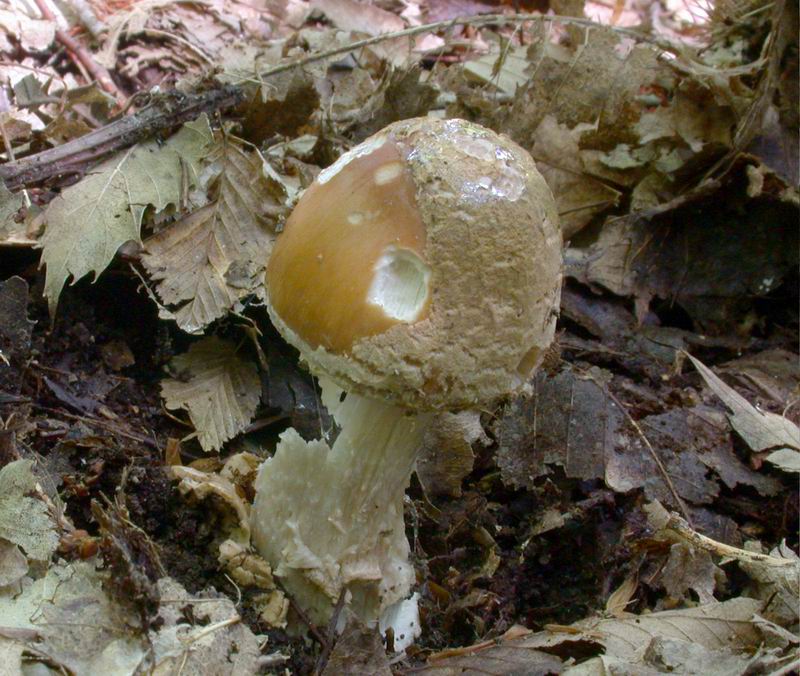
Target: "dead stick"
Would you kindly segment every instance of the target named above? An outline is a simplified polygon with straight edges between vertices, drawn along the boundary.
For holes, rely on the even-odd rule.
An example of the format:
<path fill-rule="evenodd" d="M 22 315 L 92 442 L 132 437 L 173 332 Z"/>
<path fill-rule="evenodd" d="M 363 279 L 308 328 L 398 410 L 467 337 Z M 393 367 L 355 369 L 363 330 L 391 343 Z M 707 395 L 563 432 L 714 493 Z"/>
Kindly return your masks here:
<path fill-rule="evenodd" d="M 88 165 L 112 153 L 148 138 L 159 132 L 194 119 L 204 112 L 208 113 L 237 104 L 245 97 L 243 90 L 233 85 L 200 94 L 188 95 L 175 91 L 168 92 L 155 98 L 150 106 L 133 115 L 124 117 L 65 144 L 0 166 L 0 177 L 10 190 L 34 185 L 58 176 L 78 173 Z"/>

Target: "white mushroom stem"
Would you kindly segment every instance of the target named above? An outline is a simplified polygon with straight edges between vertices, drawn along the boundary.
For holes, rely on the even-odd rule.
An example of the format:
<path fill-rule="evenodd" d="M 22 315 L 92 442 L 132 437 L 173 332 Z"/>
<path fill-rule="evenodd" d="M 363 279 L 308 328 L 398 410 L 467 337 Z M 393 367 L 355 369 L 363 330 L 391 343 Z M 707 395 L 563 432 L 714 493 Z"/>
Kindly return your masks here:
<path fill-rule="evenodd" d="M 350 393 L 341 401 L 342 390 L 329 381 L 321 380 L 323 402 L 341 429 L 331 449 L 323 440 L 305 442 L 293 428 L 283 433 L 273 458 L 264 461 L 256 481 L 256 497 L 252 513 L 253 542 L 297 603 L 317 623 L 326 623 L 341 594 L 346 592 L 351 609 L 365 622 L 374 622 L 383 610 L 407 596 L 415 577 L 408 559 L 409 548 L 404 529 L 403 499 L 423 436 L 433 414 L 412 412 L 390 404 Z"/>

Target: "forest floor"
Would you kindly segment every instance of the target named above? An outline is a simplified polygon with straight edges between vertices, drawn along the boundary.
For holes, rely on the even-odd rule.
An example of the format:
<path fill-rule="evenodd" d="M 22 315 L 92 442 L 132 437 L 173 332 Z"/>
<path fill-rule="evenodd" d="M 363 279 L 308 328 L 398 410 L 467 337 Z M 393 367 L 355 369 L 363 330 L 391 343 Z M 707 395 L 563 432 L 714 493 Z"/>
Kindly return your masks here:
<path fill-rule="evenodd" d="M 800 433 L 797 6 L 756 0 L 707 5 L 566 0 L 517 4 L 456 0 L 165 3 L 127 0 L 26 4 L 10 1 L 0 5 L 0 468 L 0 674 L 109 674 L 522 674 L 786 674 L 799 672 Z M 556 341 L 525 394 L 490 410 L 442 413 L 427 436 L 406 496 L 406 523 L 419 603 L 419 634 L 405 651 L 339 606 L 329 627 L 313 625 L 250 545 L 249 513 L 258 466 L 288 427 L 313 440 L 332 428 L 315 381 L 271 325 L 265 307 L 264 270 L 274 241 L 298 196 L 337 156 L 393 121 L 423 115 L 465 118 L 506 134 L 531 153 L 555 197 L 564 230 L 564 279 Z"/>

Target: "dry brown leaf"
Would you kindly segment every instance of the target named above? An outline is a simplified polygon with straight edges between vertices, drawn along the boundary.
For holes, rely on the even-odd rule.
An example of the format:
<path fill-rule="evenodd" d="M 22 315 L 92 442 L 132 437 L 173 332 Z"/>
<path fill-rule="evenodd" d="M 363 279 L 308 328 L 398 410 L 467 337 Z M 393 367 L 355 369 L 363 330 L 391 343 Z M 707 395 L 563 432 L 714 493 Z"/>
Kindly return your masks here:
<path fill-rule="evenodd" d="M 534 392 L 532 397 L 518 397 L 495 425 L 495 434 L 499 445 L 497 460 L 504 482 L 516 487 L 534 488 L 536 477 L 549 473 L 548 464 L 563 465 L 566 476 L 584 479 L 596 479 L 605 477 L 607 458 L 617 444 L 616 437 L 624 417 L 596 382 L 578 377 L 572 370 L 564 370 L 553 378 L 539 373 L 533 382 Z"/>
<path fill-rule="evenodd" d="M 225 530 L 232 535 L 235 542 L 249 542 L 250 531 L 249 512 L 249 506 L 238 494 L 234 485 L 228 480 L 216 473 L 207 473 L 190 467 L 180 466 L 171 466 L 171 470 L 174 477 L 180 480 L 178 490 L 184 495 L 191 494 L 197 501 L 202 501 L 213 495 L 217 497 L 226 508 L 231 511 L 233 517 L 226 526 Z"/>
<path fill-rule="evenodd" d="M 201 445 L 206 450 L 218 450 L 226 441 L 242 431 L 252 419 L 261 396 L 260 378 L 254 364 L 241 358 L 233 344 L 215 337 L 202 339 L 191 346 L 188 352 L 173 359 L 171 364 L 176 377 L 162 380 L 161 392 L 168 409 L 186 408 L 194 425 Z"/>
<path fill-rule="evenodd" d="M 752 299 L 765 296 L 773 291 L 797 264 L 798 233 L 796 208 L 772 197 L 749 200 L 738 183 L 750 162 L 742 160 L 721 181 L 707 183 L 664 204 L 647 211 L 607 220 L 593 244 L 569 255 L 585 255 L 585 265 L 568 270 L 569 275 L 587 284 L 601 286 L 620 296 L 633 296 L 639 306 L 646 309 L 653 296 L 679 304 L 696 323 L 696 330 L 716 335 L 732 332 L 752 308 Z"/>
<path fill-rule="evenodd" d="M 71 276 L 75 281 L 92 272 L 96 277 L 109 265 L 120 247 L 128 241 L 139 241 L 142 219 L 149 206 L 159 213 L 180 202 L 187 187 L 194 185 L 211 139 L 211 132 L 207 117 L 203 115 L 195 121 L 187 124 L 165 142 L 150 140 L 118 153 L 94 168 L 78 182 L 64 189 L 48 205 L 44 213 L 46 228 L 42 241 L 42 261 L 47 267 L 44 293 L 53 313 L 64 285 Z"/>
<path fill-rule="evenodd" d="M 783 542 L 769 553 L 769 558 L 750 560 L 739 560 L 739 565 L 754 582 L 751 595 L 766 602 L 765 609 L 761 614 L 768 619 L 784 627 L 796 626 L 800 611 L 800 557 Z M 763 553 L 759 543 L 749 542 L 744 545 L 745 550 L 757 553 Z M 784 561 L 788 565 L 777 565 L 780 560 Z"/>
<path fill-rule="evenodd" d="M 220 172 L 210 188 L 217 195 L 214 202 L 195 211 L 147 240 L 142 261 L 152 278 L 158 282 L 156 290 L 162 301 L 173 308 L 174 317 L 180 328 L 190 333 L 198 333 L 211 322 L 230 311 L 241 311 L 243 299 L 250 294 L 263 294 L 263 274 L 273 244 L 275 223 L 282 212 L 286 195 L 282 185 L 267 167 L 259 153 L 246 150 L 231 138 L 218 139 L 207 160 L 217 165 Z"/>
<path fill-rule="evenodd" d="M 311 0 L 311 6 L 325 15 L 340 30 L 366 34 L 372 36 L 400 30 L 406 27 L 405 22 L 396 14 L 380 8 L 375 5 L 351 0 Z M 375 53 L 397 66 L 403 65 L 409 57 L 411 43 L 407 40 L 388 40 L 371 47 Z"/>
<path fill-rule="evenodd" d="M 714 602 L 714 591 L 718 583 L 724 581 L 725 577 L 723 572 L 713 562 L 709 553 L 703 550 L 698 550 L 684 542 L 679 542 L 672 545 L 670 549 L 670 554 L 662 571 L 659 581 L 670 597 L 670 602 L 683 602 L 689 590 L 694 591 L 702 604 Z"/>
<path fill-rule="evenodd" d="M 768 403 L 783 406 L 800 396 L 800 363 L 796 354 L 783 349 L 770 349 L 754 354 L 745 356 L 723 364 L 716 369 L 721 373 L 728 375 L 755 392 L 759 397 L 763 397 Z"/>
<path fill-rule="evenodd" d="M 448 495 L 454 497 L 461 496 L 461 481 L 472 471 L 474 458 L 471 445 L 476 442 L 486 445 L 489 441 L 480 422 L 480 413 L 473 411 L 465 411 L 458 413 L 444 413 L 439 415 L 430 427 L 424 438 L 416 466 L 417 475 L 426 492 L 432 496 Z"/>
<path fill-rule="evenodd" d="M 730 411 L 729 417 L 733 427 L 754 452 L 770 452 L 766 459 L 784 471 L 800 474 L 800 428 L 785 417 L 772 413 L 758 410 L 736 391 L 725 383 L 700 361 L 688 354 L 694 366 L 699 371 L 709 388 L 723 401 Z"/>
<path fill-rule="evenodd" d="M 531 152 L 539 169 L 555 197 L 562 225 L 563 238 L 567 240 L 589 223 L 594 215 L 618 203 L 621 193 L 587 171 L 579 145 L 580 135 L 576 130 L 570 131 L 565 125 L 559 124 L 554 115 L 547 114 L 533 133 L 533 145 Z"/>
<path fill-rule="evenodd" d="M 743 549 L 716 541 L 692 529 L 681 517 L 667 511 L 656 501 L 645 506 L 645 511 L 657 538 L 679 543 L 692 552 L 705 552 L 722 558 L 724 563 L 736 560 L 740 566 L 753 580 L 752 596 L 768 603 L 760 613 L 782 625 L 792 625 L 796 623 L 799 611 L 797 601 L 800 596 L 800 558 L 783 543 L 769 554 L 763 553 L 758 542 L 747 543 Z"/>
<path fill-rule="evenodd" d="M 325 667 L 321 676 L 391 676 L 392 673 L 380 635 L 376 628 L 368 628 L 354 616 L 350 615 L 344 630 L 338 638 Z"/>
<path fill-rule="evenodd" d="M 42 51 L 48 48 L 55 40 L 56 22 L 52 20 L 31 18 L 22 8 L 12 9 L 0 9 L 0 50 L 8 54 L 13 52 L 14 48 L 3 33 L 10 35 L 13 39 L 14 43 L 18 43 L 25 51 Z"/>
<path fill-rule="evenodd" d="M 632 601 L 638 585 L 638 575 L 629 575 L 609 597 L 606 602 L 605 607 L 606 614 L 614 617 L 619 618 L 627 613 L 627 607 Z"/>
<path fill-rule="evenodd" d="M 457 656 L 433 660 L 420 673 L 434 675 L 446 674 L 489 673 L 495 675 L 569 673 L 582 676 L 621 673 L 642 674 L 661 673 L 654 668 L 662 655 L 678 647 L 670 645 L 673 641 L 706 651 L 719 651 L 713 658 L 739 663 L 738 655 L 755 651 L 763 637 L 755 621 L 761 603 L 751 599 L 738 598 L 722 603 L 713 603 L 689 609 L 665 611 L 635 616 L 628 614 L 622 619 L 589 618 L 565 627 L 558 626 L 517 639 L 479 644 L 471 648 L 459 649 Z M 553 653 L 566 660 L 571 657 L 580 660 L 593 653 L 603 657 L 584 662 L 565 670 L 560 660 Z M 604 664 L 620 669 L 604 672 Z M 703 672 L 676 672 L 681 673 L 707 673 Z"/>

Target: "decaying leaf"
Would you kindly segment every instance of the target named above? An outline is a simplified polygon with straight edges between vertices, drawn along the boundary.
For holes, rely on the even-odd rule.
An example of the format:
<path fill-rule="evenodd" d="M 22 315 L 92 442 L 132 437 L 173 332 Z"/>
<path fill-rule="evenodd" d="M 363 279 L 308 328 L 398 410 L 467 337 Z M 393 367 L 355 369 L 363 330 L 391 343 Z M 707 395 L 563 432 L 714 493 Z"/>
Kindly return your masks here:
<path fill-rule="evenodd" d="M 620 296 L 634 296 L 638 305 L 646 309 L 651 299 L 657 297 L 679 304 L 694 320 L 698 330 L 713 334 L 729 332 L 740 323 L 752 306 L 748 299 L 765 296 L 774 291 L 789 272 L 797 267 L 798 230 L 796 208 L 778 199 L 765 197 L 750 201 L 738 185 L 749 162 L 742 160 L 720 181 L 709 182 L 659 206 L 606 221 L 593 244 L 579 251 L 586 255 L 586 268 L 569 270 L 567 274 L 590 285 L 603 287 Z"/>
<path fill-rule="evenodd" d="M 637 575 L 629 575 L 609 597 L 606 602 L 605 611 L 610 616 L 619 618 L 624 616 L 627 612 L 627 607 L 632 601 L 638 584 Z"/>
<path fill-rule="evenodd" d="M 770 452 L 765 458 L 785 472 L 800 473 L 800 428 L 785 417 L 773 413 L 758 410 L 736 391 L 725 383 L 700 361 L 690 355 L 688 356 L 709 387 L 725 404 L 730 411 L 729 416 L 732 426 L 754 452 Z"/>
<path fill-rule="evenodd" d="M 258 145 L 278 134 L 291 138 L 295 137 L 319 107 L 320 96 L 311 73 L 305 69 L 296 68 L 272 77 L 259 88 L 254 91 L 249 101 L 244 104 L 243 136 L 252 143 Z M 260 61 L 256 60 L 253 65 L 253 69 L 257 74 Z"/>
<path fill-rule="evenodd" d="M 709 553 L 703 550 L 697 550 L 683 541 L 672 545 L 670 549 L 670 555 L 661 573 L 661 577 L 659 581 L 669 595 L 671 603 L 684 601 L 689 590 L 694 591 L 702 604 L 714 602 L 714 591 L 719 581 L 724 580 L 724 573 L 714 564 Z"/>
<path fill-rule="evenodd" d="M 170 471 L 180 482 L 177 489 L 184 495 L 191 495 L 193 499 L 202 501 L 212 497 L 216 498 L 216 504 L 209 504 L 208 509 L 215 509 L 223 515 L 218 537 L 227 537 L 219 545 L 217 559 L 220 565 L 240 587 L 255 587 L 265 592 L 253 598 L 253 606 L 262 622 L 273 628 L 284 628 L 289 607 L 289 601 L 281 590 L 276 588 L 269 563 L 250 549 L 250 506 L 239 493 L 244 491 L 243 481 L 251 481 L 256 467 L 250 462 L 256 457 L 249 453 L 239 453 L 229 458 L 220 472 L 204 472 L 193 467 L 173 466 Z"/>
<path fill-rule="evenodd" d="M 527 48 L 504 44 L 494 46 L 486 55 L 466 62 L 463 67 L 465 73 L 470 77 L 485 84 L 489 84 L 506 96 L 514 96 L 518 88 L 527 83 L 529 79 L 527 71 L 530 65 L 527 56 Z"/>
<path fill-rule="evenodd" d="M 65 189 L 49 203 L 44 214 L 46 229 L 42 241 L 42 261 L 47 268 L 44 292 L 53 313 L 64 285 L 71 276 L 75 281 L 92 272 L 96 277 L 109 265 L 120 246 L 129 241 L 139 242 L 143 215 L 150 206 L 157 213 L 181 202 L 186 188 L 194 184 L 211 138 L 211 133 L 207 118 L 203 116 L 196 121 L 185 124 L 180 131 L 162 144 L 155 140 L 142 143 L 120 153 L 103 162 L 77 183 Z"/>
<path fill-rule="evenodd" d="M 391 676 L 392 672 L 382 641 L 381 635 L 376 628 L 369 628 L 351 614 L 343 631 L 336 641 L 325 668 L 322 672 L 322 676 L 357 676 L 361 674 L 375 676 Z"/>
<path fill-rule="evenodd" d="M 30 495 L 36 490 L 37 481 L 31 471 L 34 462 L 28 460 L 17 460 L 8 464 L 0 470 L 0 537 L 21 547 L 29 558 L 41 561 L 48 561 L 58 545 L 58 537 L 55 520 L 48 507 L 43 501 Z"/>
<path fill-rule="evenodd" d="M 233 344 L 214 337 L 202 339 L 191 346 L 188 352 L 175 358 L 171 363 L 176 377 L 162 380 L 161 391 L 168 409 L 186 408 L 197 432 L 199 441 L 204 450 L 217 450 L 228 440 L 243 430 L 253 417 L 261 395 L 260 381 L 254 364 L 241 358 Z"/>
<path fill-rule="evenodd" d="M 0 650 L 10 644 L 20 646 L 32 655 L 74 673 L 127 675 L 132 674 L 145 657 L 146 649 L 142 637 L 133 636 L 129 628 L 138 624 L 136 619 L 112 602 L 103 590 L 104 574 L 97 571 L 92 562 L 75 562 L 70 564 L 60 563 L 50 568 L 46 576 L 36 580 L 25 578 L 19 595 L 12 586 L 0 589 L 0 616 L 4 627 L 18 630 L 15 639 L 0 635 Z M 11 669 L 20 668 L 20 663 L 3 664 Z"/>
<path fill-rule="evenodd" d="M 13 584 L 20 580 L 28 572 L 28 561 L 17 545 L 3 538 L 0 538 L 0 588 Z"/>
<path fill-rule="evenodd" d="M 783 544 L 768 554 L 763 553 L 759 544 L 755 542 L 746 543 L 744 550 L 711 539 L 695 531 L 680 517 L 667 511 L 659 503 L 655 502 L 644 507 L 649 521 L 655 530 L 655 537 L 682 544 L 686 552 L 705 552 L 723 558 L 723 563 L 737 561 L 739 565 L 753 580 L 752 596 L 767 603 L 759 613 L 784 626 L 795 625 L 800 611 L 796 600 L 800 597 L 800 557 Z M 693 575 L 688 570 L 686 576 L 687 582 Z"/>
<path fill-rule="evenodd" d="M 23 49 L 27 51 L 39 51 L 47 49 L 52 43 L 55 37 L 56 22 L 52 20 L 34 18 L 27 13 L 15 8 L 12 4 L 11 9 L 0 9 L 0 47 L 0 51 L 10 53 L 14 48 L 2 33 L 5 33 L 13 37 L 15 42 L 19 42 Z"/>
<path fill-rule="evenodd" d="M 0 653 L 13 661 L 3 663 L 3 673 L 20 674 L 23 651 L 33 656 L 26 663 L 33 659 L 75 674 L 106 674 L 116 676 L 132 676 L 143 671 L 161 676 L 173 673 L 182 664 L 184 673 L 257 674 L 256 662 L 260 653 L 255 636 L 242 622 L 230 600 L 212 591 L 189 596 L 180 584 L 168 578 L 158 580 L 158 594 L 162 601 L 147 633 L 134 631 L 140 620 L 128 609 L 117 604 L 104 590 L 109 573 L 96 570 L 94 561 L 57 564 L 50 568 L 45 576 L 36 580 L 25 578 L 20 592 L 12 587 L 0 588 Z"/>
<path fill-rule="evenodd" d="M 238 493 L 233 483 L 219 474 L 212 472 L 204 472 L 191 467 L 175 466 L 170 469 L 174 476 L 180 480 L 178 488 L 183 495 L 191 494 L 196 500 L 201 501 L 213 495 L 219 499 L 231 516 L 223 526 L 225 532 L 238 542 L 248 544 L 250 535 L 249 506 Z"/>
<path fill-rule="evenodd" d="M 283 186 L 273 175 L 258 152 L 248 151 L 233 139 L 224 137 L 215 142 L 207 160 L 218 167 L 219 173 L 211 187 L 217 198 L 212 203 L 191 213 L 147 240 L 142 262 L 158 284 L 156 290 L 162 301 L 173 308 L 174 317 L 180 328 L 190 333 L 198 333 L 211 322 L 228 312 L 241 310 L 241 301 L 249 294 L 262 292 L 264 270 L 271 250 L 277 218 L 282 214 L 286 196 Z"/>
<path fill-rule="evenodd" d="M 458 413 L 444 413 L 439 415 L 426 433 L 417 461 L 416 470 L 419 479 L 428 494 L 434 496 L 449 495 L 454 497 L 461 496 L 461 481 L 472 471 L 474 458 L 472 443 L 488 445 L 489 441 L 480 422 L 480 414 L 475 411 L 463 411 Z"/>
<path fill-rule="evenodd" d="M 739 566 L 753 580 L 754 585 L 750 595 L 765 602 L 765 607 L 761 614 L 768 619 L 784 627 L 796 626 L 800 613 L 800 558 L 785 543 L 783 543 L 769 552 L 769 557 L 738 560 Z M 749 542 L 744 545 L 745 550 L 758 554 L 762 553 L 762 547 L 757 542 Z M 779 564 L 784 561 L 784 565 Z"/>
<path fill-rule="evenodd" d="M 259 643 L 255 636 L 242 621 L 231 600 L 214 590 L 190 595 L 180 584 L 168 578 L 163 578 L 157 582 L 161 598 L 169 601 L 162 602 L 153 623 L 157 630 L 150 633 L 153 648 L 152 673 L 156 676 L 168 676 L 175 673 L 194 674 L 249 674 L 258 673 Z M 187 623 L 187 617 L 193 619 Z"/>
<path fill-rule="evenodd" d="M 555 116 L 548 113 L 534 132 L 531 153 L 556 200 L 561 222 L 563 236 L 566 241 L 590 222 L 593 216 L 618 203 L 622 193 L 600 177 L 593 174 L 587 164 L 587 153 L 580 150 L 579 143 L 581 134 L 578 128 L 570 130 L 563 124 L 559 124 Z"/>
<path fill-rule="evenodd" d="M 405 27 L 405 22 L 395 13 L 384 10 L 377 6 L 361 3 L 354 0 L 312 0 L 311 5 L 317 10 L 323 13 L 334 25 L 342 30 L 375 35 L 400 30 Z M 372 47 L 376 54 L 398 66 L 403 64 L 409 57 L 409 41 L 396 39 L 387 40 Z"/>
<path fill-rule="evenodd" d="M 497 421 L 495 433 L 499 444 L 497 458 L 504 480 L 512 486 L 533 488 L 536 477 L 549 472 L 548 465 L 555 464 L 562 465 L 567 476 L 585 479 L 603 478 L 606 472 L 606 463 L 616 444 L 615 436 L 623 420 L 621 413 L 596 382 L 578 377 L 572 369 L 566 369 L 554 377 L 538 374 L 533 381 L 534 393 L 530 398 L 520 397 L 513 402 L 504 416 Z"/>
<path fill-rule="evenodd" d="M 30 351 L 31 335 L 35 323 L 28 318 L 29 287 L 25 280 L 20 277 L 14 276 L 0 282 L 0 356 L 0 390 L 9 393 L 18 393 L 21 389 L 23 380 L 20 376 L 20 369 L 25 368 Z"/>
<path fill-rule="evenodd" d="M 17 222 L 18 213 L 24 205 L 23 195 L 20 193 L 11 193 L 2 181 L 0 181 L 0 244 L 28 243 L 30 240 L 26 235 L 24 222 Z"/>
<path fill-rule="evenodd" d="M 796 354 L 784 349 L 769 349 L 751 355 L 747 355 L 725 363 L 718 367 L 717 371 L 734 379 L 755 392 L 757 397 L 768 403 L 778 406 L 790 405 L 800 394 L 800 365 Z"/>

